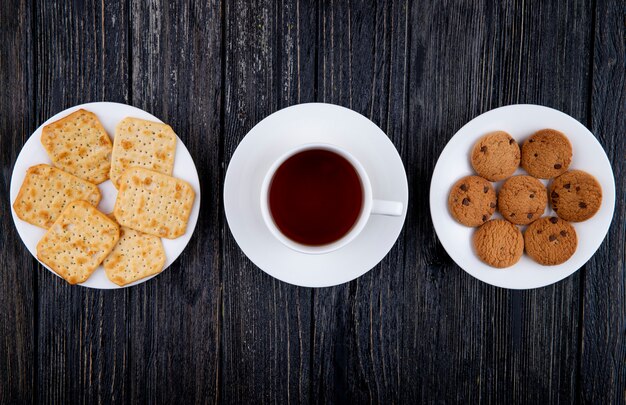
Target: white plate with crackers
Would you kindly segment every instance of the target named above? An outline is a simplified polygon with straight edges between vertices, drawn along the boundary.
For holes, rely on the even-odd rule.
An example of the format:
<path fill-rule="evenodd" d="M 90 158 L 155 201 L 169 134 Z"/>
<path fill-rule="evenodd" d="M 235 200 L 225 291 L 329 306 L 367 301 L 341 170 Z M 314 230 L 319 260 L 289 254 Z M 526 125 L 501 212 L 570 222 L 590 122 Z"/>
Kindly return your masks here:
<path fill-rule="evenodd" d="M 42 265 L 71 284 L 100 289 L 122 288 L 145 282 L 169 267 L 183 251 L 190 239 L 196 226 L 200 204 L 200 187 L 198 175 L 191 155 L 173 129 L 154 116 L 136 107 L 112 102 L 97 102 L 74 106 L 55 115 L 42 124 L 28 139 L 16 160 L 11 179 L 10 198 L 15 226 L 25 246 Z M 109 178 L 116 180 L 116 187 Z"/>
<path fill-rule="evenodd" d="M 547 107 L 535 105 L 511 105 L 489 111 L 473 119 L 459 130 L 450 140 L 440 155 L 432 176 L 430 195 L 430 207 L 433 224 L 439 239 L 450 256 L 461 268 L 474 277 L 494 286 L 512 289 L 531 289 L 553 284 L 573 274 L 589 260 L 600 246 L 608 231 L 612 220 L 615 203 L 615 184 L 611 165 L 604 150 L 594 135 L 582 124 L 565 113 Z M 602 200 L 598 211 L 585 222 L 572 222 L 578 239 L 576 251 L 564 262 L 554 265 L 540 265 L 525 252 L 514 265 L 504 268 L 491 267 L 479 259 L 472 244 L 472 238 L 477 228 L 462 225 L 454 219 L 448 208 L 450 189 L 460 178 L 475 174 L 470 161 L 473 146 L 483 136 L 499 131 L 505 131 L 520 145 L 538 131 L 549 128 L 562 132 L 570 141 L 573 153 L 568 170 L 581 170 L 593 175 L 602 188 Z M 542 216 L 554 217 L 550 222 L 556 224 L 556 213 L 549 203 Z M 492 184 L 499 193 L 503 181 L 498 181 Z M 513 175 L 527 174 L 519 166 Z M 503 218 L 498 211 L 490 218 L 495 219 Z M 553 180 L 539 180 L 547 187 Z M 520 226 L 520 231 L 524 232 L 527 226 Z M 554 165 L 555 169 L 561 169 L 561 165 Z"/>

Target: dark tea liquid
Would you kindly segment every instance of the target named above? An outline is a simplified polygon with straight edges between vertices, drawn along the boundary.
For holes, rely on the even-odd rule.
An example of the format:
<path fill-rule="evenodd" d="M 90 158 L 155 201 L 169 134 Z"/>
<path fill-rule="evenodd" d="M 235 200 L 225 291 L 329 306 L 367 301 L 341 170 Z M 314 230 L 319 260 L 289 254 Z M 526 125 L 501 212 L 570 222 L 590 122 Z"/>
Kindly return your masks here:
<path fill-rule="evenodd" d="M 269 208 L 275 224 L 284 235 L 296 242 L 307 245 L 317 246 L 332 243 L 347 234 L 358 219 L 363 203 L 363 190 L 360 179 L 352 164 L 343 157 L 334 152 L 322 149 L 310 149 L 295 154 L 279 166 L 272 179 L 269 189 Z"/>

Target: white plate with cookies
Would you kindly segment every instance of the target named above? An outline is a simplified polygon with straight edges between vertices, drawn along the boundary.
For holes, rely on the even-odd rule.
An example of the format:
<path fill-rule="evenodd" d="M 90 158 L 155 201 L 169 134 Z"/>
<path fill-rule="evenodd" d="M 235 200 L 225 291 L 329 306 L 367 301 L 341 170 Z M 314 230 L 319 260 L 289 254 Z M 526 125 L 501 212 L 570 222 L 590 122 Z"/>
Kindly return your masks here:
<path fill-rule="evenodd" d="M 172 128 L 154 116 L 136 107 L 112 102 L 96 102 L 75 106 L 58 113 L 42 124 L 28 139 L 16 160 L 11 179 L 10 198 L 15 226 L 25 246 L 43 266 L 72 284 L 101 289 L 123 288 L 145 282 L 169 267 L 183 251 L 190 239 L 196 226 L 200 204 L 200 185 L 197 171 L 190 153 Z"/>
<path fill-rule="evenodd" d="M 537 105 L 510 105 L 489 111 L 471 120 L 452 137 L 440 155 L 432 176 L 430 195 L 430 209 L 434 227 L 440 241 L 452 259 L 467 273 L 491 285 L 512 289 L 531 289 L 553 284 L 573 274 L 589 260 L 600 246 L 611 224 L 615 203 L 615 184 L 612 168 L 605 152 L 595 136 L 577 120 L 560 111 Z M 480 158 L 494 152 L 493 146 L 502 154 L 486 168 Z M 483 140 L 488 136 L 502 131 L 506 140 Z M 481 203 L 480 213 L 471 210 L 475 202 Z M 572 150 L 567 150 L 567 140 L 563 145 L 559 133 L 567 138 Z M 505 182 L 509 183 L 502 194 L 504 201 L 499 200 Z M 468 195 L 478 187 L 481 194 Z M 581 178 L 580 188 L 572 180 Z M 467 179 L 473 182 L 463 181 L 466 176 L 477 176 Z M 543 145 L 545 136 L 549 147 Z"/>

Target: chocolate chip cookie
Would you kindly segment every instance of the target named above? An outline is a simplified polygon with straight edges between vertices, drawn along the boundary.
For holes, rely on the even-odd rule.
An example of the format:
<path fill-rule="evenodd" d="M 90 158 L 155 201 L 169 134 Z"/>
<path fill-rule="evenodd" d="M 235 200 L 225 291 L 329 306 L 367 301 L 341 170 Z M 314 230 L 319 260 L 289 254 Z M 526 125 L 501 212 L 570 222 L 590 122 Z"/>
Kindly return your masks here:
<path fill-rule="evenodd" d="M 585 221 L 595 215 L 600 208 L 602 201 L 602 188 L 596 179 L 590 174 L 580 170 L 572 170 L 561 175 L 554 180 L 549 188 L 549 193 L 552 206 L 558 216 L 568 221 L 577 222 Z"/>
<path fill-rule="evenodd" d="M 524 251 L 524 240 L 521 232 L 516 226 L 505 220 L 496 219 L 487 222 L 477 229 L 473 237 L 473 244 L 477 255 L 482 261 L 491 266 L 498 268 L 503 268 L 511 266 L 519 261 Z"/>
<path fill-rule="evenodd" d="M 498 196 L 498 209 L 504 218 L 515 224 L 525 225 L 534 221 L 542 216 L 547 205 L 547 192 L 545 187 L 540 181 L 533 177 L 525 175 L 520 175 L 511 177 L 504 182 Z"/>
<path fill-rule="evenodd" d="M 555 217 L 545 217 L 536 221 L 529 225 L 524 234 L 524 242 L 526 251 L 530 257 L 538 263 L 544 265 L 557 265 L 565 262 L 573 255 L 577 247 L 577 236 L 574 227 L 565 220 Z"/>
<path fill-rule="evenodd" d="M 534 134 L 522 144 L 521 156 L 521 165 L 532 176 L 543 179 L 547 179 L 555 177 L 565 172 L 568 168 L 572 159 L 572 146 L 569 140 L 562 132 L 552 129 L 542 129 Z"/>
<path fill-rule="evenodd" d="M 448 204 L 449 210 L 454 218 L 463 225 L 474 227 L 482 224 L 488 220 L 495 211 L 496 203 L 496 193 L 491 183 L 479 176 L 467 176 L 456 182 L 452 187 L 449 195 Z"/>
<path fill-rule="evenodd" d="M 496 131 L 486 135 L 481 138 L 474 144 L 471 155 L 471 163 L 477 174 L 491 181 L 497 181 L 502 180 L 512 175 L 520 164 L 520 148 L 516 141 L 507 133 L 503 131 Z"/>

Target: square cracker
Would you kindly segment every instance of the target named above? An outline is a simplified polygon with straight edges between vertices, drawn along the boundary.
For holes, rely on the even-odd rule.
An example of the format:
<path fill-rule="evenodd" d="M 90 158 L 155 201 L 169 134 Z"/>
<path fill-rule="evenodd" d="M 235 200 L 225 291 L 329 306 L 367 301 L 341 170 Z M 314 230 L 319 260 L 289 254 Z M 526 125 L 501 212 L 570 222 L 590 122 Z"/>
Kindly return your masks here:
<path fill-rule="evenodd" d="M 120 185 L 115 205 L 114 214 L 119 224 L 145 233 L 170 239 L 177 238 L 185 233 L 188 221 L 195 197 L 195 193 L 192 187 L 185 181 L 166 175 L 142 168 L 132 168 L 125 171 L 120 180 Z"/>
<path fill-rule="evenodd" d="M 71 284 L 80 283 L 86 281 L 112 250 L 119 238 L 119 226 L 105 215 L 100 212 L 88 202 L 79 200 L 68 204 L 59 217 L 39 242 L 37 246 L 37 257 L 45 264 Z"/>
<path fill-rule="evenodd" d="M 80 109 L 69 115 L 44 127 L 42 131 L 41 142 L 54 165 L 76 176 L 96 184 L 100 184 L 108 179 L 110 168 L 110 163 L 112 148 L 112 142 L 95 114 L 84 109 Z"/>
<path fill-rule="evenodd" d="M 131 167 L 143 167 L 164 174 L 171 175 L 173 170 L 177 139 L 176 135 L 169 125 L 136 118 L 127 117 L 118 123 L 116 127 L 113 147 L 110 177 L 114 185 L 119 189 L 119 180 L 125 170 Z"/>
<path fill-rule="evenodd" d="M 113 282 L 121 286 L 123 286 L 133 282 L 158 273 L 162 271 L 166 258 L 165 252 L 160 238 L 156 236 L 143 233 L 121 225 L 120 230 L 120 238 L 114 248 L 104 261 L 103 264 L 107 277 Z M 108 216 L 113 219 L 115 218 L 112 214 Z"/>
<path fill-rule="evenodd" d="M 84 200 L 96 207 L 102 197 L 97 186 L 68 173 L 48 165 L 41 164 L 28 168 L 26 176 L 15 201 L 13 207 L 18 217 L 23 220 L 34 225 L 47 229 L 53 224 L 67 204 L 76 200 Z"/>

